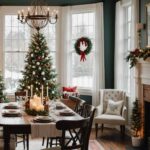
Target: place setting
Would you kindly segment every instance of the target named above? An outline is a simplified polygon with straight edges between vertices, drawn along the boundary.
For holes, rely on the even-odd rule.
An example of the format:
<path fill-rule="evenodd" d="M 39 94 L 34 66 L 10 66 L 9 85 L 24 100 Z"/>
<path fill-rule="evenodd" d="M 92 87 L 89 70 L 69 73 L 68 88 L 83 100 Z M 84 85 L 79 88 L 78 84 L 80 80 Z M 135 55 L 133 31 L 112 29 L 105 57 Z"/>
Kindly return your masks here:
<path fill-rule="evenodd" d="M 35 116 L 37 117 L 33 118 L 33 122 L 36 123 L 47 123 L 54 122 L 54 119 L 52 117 L 48 116 Z"/>
<path fill-rule="evenodd" d="M 18 117 L 22 116 L 21 111 L 19 110 L 11 109 L 7 109 L 9 110 L 5 110 L 2 112 L 2 116 L 5 117 Z"/>

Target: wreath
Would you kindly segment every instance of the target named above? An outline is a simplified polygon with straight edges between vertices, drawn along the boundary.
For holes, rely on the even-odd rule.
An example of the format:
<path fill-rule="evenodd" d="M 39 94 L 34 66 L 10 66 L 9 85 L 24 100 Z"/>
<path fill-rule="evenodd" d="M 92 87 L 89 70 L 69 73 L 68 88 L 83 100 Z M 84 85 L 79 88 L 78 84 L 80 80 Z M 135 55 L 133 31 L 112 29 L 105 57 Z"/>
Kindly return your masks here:
<path fill-rule="evenodd" d="M 91 40 L 87 37 L 82 37 L 78 39 L 77 39 L 74 45 L 75 50 L 78 55 L 81 55 L 80 61 L 84 61 L 83 62 L 87 59 L 86 58 L 85 56 L 89 54 L 91 52 L 92 48 L 92 44 Z"/>

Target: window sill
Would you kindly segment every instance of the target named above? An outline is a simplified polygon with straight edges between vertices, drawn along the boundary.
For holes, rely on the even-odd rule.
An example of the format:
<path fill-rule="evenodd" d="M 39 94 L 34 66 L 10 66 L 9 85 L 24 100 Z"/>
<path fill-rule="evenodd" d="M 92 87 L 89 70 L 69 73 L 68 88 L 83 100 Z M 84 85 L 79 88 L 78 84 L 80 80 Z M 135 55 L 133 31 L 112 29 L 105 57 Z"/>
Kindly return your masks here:
<path fill-rule="evenodd" d="M 90 95 L 91 97 L 92 93 L 92 90 L 91 89 L 87 89 L 79 88 L 78 90 L 80 95 Z"/>

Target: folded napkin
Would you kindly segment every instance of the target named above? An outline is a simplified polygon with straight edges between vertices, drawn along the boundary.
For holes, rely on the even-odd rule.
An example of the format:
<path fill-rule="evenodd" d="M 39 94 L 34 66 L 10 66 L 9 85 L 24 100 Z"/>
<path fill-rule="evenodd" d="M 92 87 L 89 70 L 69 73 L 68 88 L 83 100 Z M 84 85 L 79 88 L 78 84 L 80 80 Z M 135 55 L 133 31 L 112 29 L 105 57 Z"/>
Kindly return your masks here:
<path fill-rule="evenodd" d="M 56 129 L 56 123 L 53 122 L 49 123 L 33 123 L 32 121 L 31 126 L 31 136 L 32 138 L 45 137 L 56 137 L 61 136 L 61 131 Z"/>

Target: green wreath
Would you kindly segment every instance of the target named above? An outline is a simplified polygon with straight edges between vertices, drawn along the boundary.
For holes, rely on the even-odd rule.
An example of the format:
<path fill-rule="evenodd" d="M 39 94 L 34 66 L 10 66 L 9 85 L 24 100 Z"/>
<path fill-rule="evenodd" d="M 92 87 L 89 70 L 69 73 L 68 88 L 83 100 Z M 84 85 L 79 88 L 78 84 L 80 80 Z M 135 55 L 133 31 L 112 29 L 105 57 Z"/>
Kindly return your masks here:
<path fill-rule="evenodd" d="M 85 55 L 87 55 L 91 52 L 92 48 L 92 44 L 91 40 L 87 37 L 82 37 L 78 39 L 77 39 L 74 45 L 75 50 L 78 55 L 81 55 L 80 61 L 85 61 L 86 59 Z M 81 43 L 82 45 L 84 49 L 85 50 L 81 50 Z"/>

